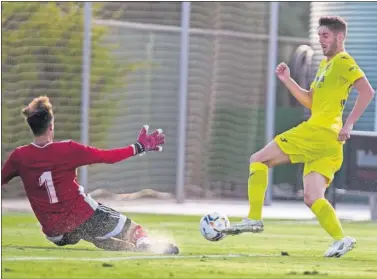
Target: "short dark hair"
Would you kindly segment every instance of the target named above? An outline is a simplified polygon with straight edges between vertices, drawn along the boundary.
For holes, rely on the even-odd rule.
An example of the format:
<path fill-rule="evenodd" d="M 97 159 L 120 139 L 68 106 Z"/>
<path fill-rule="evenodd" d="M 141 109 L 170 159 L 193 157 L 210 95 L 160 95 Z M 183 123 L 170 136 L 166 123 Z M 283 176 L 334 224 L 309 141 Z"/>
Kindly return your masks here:
<path fill-rule="evenodd" d="M 318 20 L 319 27 L 324 26 L 328 28 L 333 32 L 335 33 L 342 32 L 346 35 L 347 33 L 347 24 L 345 20 L 341 17 L 337 16 L 323 16 Z"/>
<path fill-rule="evenodd" d="M 26 121 L 31 129 L 35 136 L 39 136 L 43 134 L 47 131 L 49 125 L 53 119 L 53 115 L 52 106 L 47 96 L 41 96 L 36 98 L 31 102 L 23 109 L 22 108 L 22 113 L 25 117 Z"/>

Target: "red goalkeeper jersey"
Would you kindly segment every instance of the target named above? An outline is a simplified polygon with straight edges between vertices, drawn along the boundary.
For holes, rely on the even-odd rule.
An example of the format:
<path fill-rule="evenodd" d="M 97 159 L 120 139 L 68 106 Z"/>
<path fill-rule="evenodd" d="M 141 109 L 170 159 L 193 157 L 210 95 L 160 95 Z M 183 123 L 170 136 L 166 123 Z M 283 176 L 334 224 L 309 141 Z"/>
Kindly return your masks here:
<path fill-rule="evenodd" d="M 83 188 L 78 184 L 76 174 L 77 167 L 98 163 L 105 163 L 112 164 L 133 156 L 134 156 L 135 150 L 133 145 L 123 148 L 105 150 L 83 145 L 74 141 L 63 141 L 50 143 L 43 146 L 39 146 L 33 143 L 25 146 L 19 147 L 12 152 L 2 168 L 2 176 L 1 181 L 2 185 L 7 183 L 13 178 L 17 176 L 21 177 L 28 198 L 34 212 L 42 227 L 43 232 L 49 236 L 56 236 L 73 230 L 90 218 L 97 206 L 96 202 L 84 193 Z"/>

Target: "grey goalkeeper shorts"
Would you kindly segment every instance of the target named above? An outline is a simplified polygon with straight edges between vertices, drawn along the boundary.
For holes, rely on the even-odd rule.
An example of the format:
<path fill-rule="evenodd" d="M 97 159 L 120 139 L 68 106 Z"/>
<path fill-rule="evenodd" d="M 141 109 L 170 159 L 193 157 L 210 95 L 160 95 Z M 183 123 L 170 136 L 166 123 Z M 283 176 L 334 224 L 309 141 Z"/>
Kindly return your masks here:
<path fill-rule="evenodd" d="M 71 232 L 65 233 L 62 235 L 52 237 L 46 236 L 46 238 L 55 244 L 59 246 L 72 245 L 77 244 L 81 240 L 89 241 L 90 242 L 95 243 L 99 241 L 104 241 L 112 237 L 122 239 L 124 234 L 126 233 L 130 226 L 131 220 L 125 216 L 114 210 L 106 206 L 99 204 L 93 215 L 86 221 L 78 227 Z"/>

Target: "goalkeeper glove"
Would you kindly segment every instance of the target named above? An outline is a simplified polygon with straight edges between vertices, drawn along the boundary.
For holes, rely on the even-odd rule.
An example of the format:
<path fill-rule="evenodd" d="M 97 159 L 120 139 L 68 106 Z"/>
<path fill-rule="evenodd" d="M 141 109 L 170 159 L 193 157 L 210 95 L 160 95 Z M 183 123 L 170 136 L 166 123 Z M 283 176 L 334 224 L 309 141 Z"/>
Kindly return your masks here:
<path fill-rule="evenodd" d="M 142 155 L 146 153 L 146 152 L 155 151 L 161 152 L 163 149 L 162 145 L 164 144 L 165 135 L 163 134 L 162 129 L 158 129 L 153 132 L 154 133 L 148 134 L 149 125 L 144 125 L 141 130 L 137 138 L 137 142 L 135 144 L 135 155 L 137 154 Z"/>

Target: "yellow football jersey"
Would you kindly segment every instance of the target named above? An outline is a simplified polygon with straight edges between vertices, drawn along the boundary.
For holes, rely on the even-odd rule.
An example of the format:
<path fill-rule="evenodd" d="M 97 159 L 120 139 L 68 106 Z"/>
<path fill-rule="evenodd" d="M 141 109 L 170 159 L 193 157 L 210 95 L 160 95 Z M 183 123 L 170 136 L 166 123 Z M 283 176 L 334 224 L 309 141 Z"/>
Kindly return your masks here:
<path fill-rule="evenodd" d="M 311 111 L 311 116 L 307 123 L 328 128 L 338 133 L 342 127 L 342 117 L 345 104 L 354 82 L 358 79 L 364 76 L 363 72 L 358 66 L 354 59 L 346 52 L 340 52 L 329 61 L 326 58 L 321 61 L 315 78 L 310 87 L 313 91 L 313 99 Z"/>

